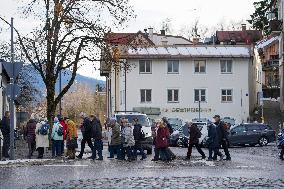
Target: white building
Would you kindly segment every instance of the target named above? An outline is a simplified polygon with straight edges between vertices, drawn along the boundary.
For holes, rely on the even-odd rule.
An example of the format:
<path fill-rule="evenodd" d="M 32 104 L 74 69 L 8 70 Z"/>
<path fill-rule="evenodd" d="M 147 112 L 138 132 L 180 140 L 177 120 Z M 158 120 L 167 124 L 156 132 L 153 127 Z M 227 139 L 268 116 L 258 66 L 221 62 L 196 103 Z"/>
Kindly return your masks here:
<path fill-rule="evenodd" d="M 139 111 L 145 113 L 154 118 L 166 117 L 179 118 L 187 120 L 199 117 L 199 100 L 200 102 L 201 118 L 212 118 L 213 115 L 218 114 L 224 117 L 233 117 L 239 122 L 246 122 L 257 105 L 257 93 L 261 91 L 261 82 L 257 81 L 256 72 L 258 66 L 253 59 L 253 52 L 251 46 L 190 46 L 168 46 L 147 48 L 143 48 L 136 50 L 128 50 L 128 52 L 121 55 L 122 59 L 131 65 L 131 70 L 127 72 L 120 71 L 117 75 L 113 71 L 108 79 L 109 97 L 109 110 L 112 114 L 116 111 Z"/>

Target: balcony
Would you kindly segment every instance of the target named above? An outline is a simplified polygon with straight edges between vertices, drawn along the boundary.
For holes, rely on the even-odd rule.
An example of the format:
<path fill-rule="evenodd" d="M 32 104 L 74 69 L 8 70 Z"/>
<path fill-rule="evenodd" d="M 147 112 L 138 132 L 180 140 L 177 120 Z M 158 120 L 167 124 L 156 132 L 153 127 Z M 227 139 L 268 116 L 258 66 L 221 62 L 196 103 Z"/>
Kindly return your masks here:
<path fill-rule="evenodd" d="M 274 70 L 278 69 L 279 65 L 279 60 L 277 59 L 273 59 L 271 60 L 266 61 L 268 62 L 263 63 L 262 68 L 263 71 Z"/>
<path fill-rule="evenodd" d="M 269 27 L 272 33 L 273 32 L 281 32 L 282 30 L 283 25 L 282 24 L 282 20 L 270 20 L 269 23 Z"/>

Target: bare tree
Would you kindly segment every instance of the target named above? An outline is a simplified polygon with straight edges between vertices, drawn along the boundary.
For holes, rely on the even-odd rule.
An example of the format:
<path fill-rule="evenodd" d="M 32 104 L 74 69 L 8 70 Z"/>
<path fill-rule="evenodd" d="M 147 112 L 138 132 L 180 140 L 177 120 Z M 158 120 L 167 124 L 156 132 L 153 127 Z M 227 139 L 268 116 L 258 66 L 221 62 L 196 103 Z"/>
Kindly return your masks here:
<path fill-rule="evenodd" d="M 179 34 L 183 36 L 188 39 L 194 38 L 198 38 L 203 39 L 206 37 L 209 30 L 207 29 L 209 28 L 200 24 L 199 20 L 195 20 L 193 23 L 188 25 L 189 26 L 184 26 L 180 29 Z"/>
<path fill-rule="evenodd" d="M 70 88 L 74 82 L 77 72 L 79 64 L 83 62 L 88 63 L 92 63 L 100 60 L 100 49 L 104 50 L 105 55 L 104 59 L 111 59 L 110 53 L 106 53 L 108 50 L 105 39 L 105 36 L 111 31 L 111 27 L 119 27 L 127 21 L 133 16 L 133 9 L 129 5 L 128 0 L 28 0 L 24 12 L 26 16 L 35 16 L 40 19 L 41 25 L 37 28 L 28 36 L 22 36 L 20 32 L 15 28 L 20 44 L 27 59 L 41 76 L 46 87 L 47 117 L 50 122 L 55 114 L 56 108 L 62 98 Z M 72 72 L 68 82 L 58 95 L 55 91 L 55 85 L 60 73 L 68 68 Z"/>

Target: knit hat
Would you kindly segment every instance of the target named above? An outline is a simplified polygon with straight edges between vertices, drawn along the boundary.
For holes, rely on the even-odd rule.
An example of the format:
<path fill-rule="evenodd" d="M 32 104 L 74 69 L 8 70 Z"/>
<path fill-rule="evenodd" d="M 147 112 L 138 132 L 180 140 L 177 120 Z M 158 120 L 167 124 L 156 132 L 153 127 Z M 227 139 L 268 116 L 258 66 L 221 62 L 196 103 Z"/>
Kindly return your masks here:
<path fill-rule="evenodd" d="M 59 121 L 58 117 L 55 117 L 54 120 L 54 122 L 59 122 Z"/>
<path fill-rule="evenodd" d="M 110 123 L 112 125 L 116 123 L 116 118 L 110 118 L 109 124 Z"/>

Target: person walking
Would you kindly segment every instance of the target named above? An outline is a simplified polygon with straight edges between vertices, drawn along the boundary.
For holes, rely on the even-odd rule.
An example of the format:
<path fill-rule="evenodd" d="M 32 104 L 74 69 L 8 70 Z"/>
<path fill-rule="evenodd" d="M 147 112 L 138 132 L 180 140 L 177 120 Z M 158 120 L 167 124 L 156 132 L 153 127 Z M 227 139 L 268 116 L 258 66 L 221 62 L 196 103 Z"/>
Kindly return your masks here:
<path fill-rule="evenodd" d="M 156 139 L 156 146 L 155 146 L 158 151 L 161 160 L 167 162 L 171 160 L 171 156 L 168 152 L 167 150 L 168 146 L 169 145 L 168 140 L 170 136 L 170 133 L 168 128 L 164 122 L 162 121 L 161 121 L 158 126 L 157 134 Z"/>
<path fill-rule="evenodd" d="M 217 127 L 217 133 L 219 141 L 220 147 L 221 145 L 224 150 L 226 157 L 226 159 L 224 160 L 230 161 L 231 159 L 231 158 L 228 147 L 228 135 L 229 133 L 226 125 L 220 120 L 220 116 L 218 115 L 216 115 L 213 117 L 215 121 L 214 125 L 215 124 Z"/>
<path fill-rule="evenodd" d="M 214 123 L 209 123 L 208 128 L 208 137 L 207 142 L 209 150 L 209 154 L 208 161 L 218 160 L 217 159 L 217 155 L 220 156 L 221 160 L 223 159 L 223 155 L 222 154 L 219 150 L 219 140 L 217 134 L 217 130 L 216 125 L 212 124 Z M 213 154 L 214 152 L 214 156 Z"/>
<path fill-rule="evenodd" d="M 98 154 L 98 159 L 96 160 L 103 160 L 103 156 L 102 153 L 103 149 L 102 132 L 102 126 L 100 121 L 96 116 L 92 115 L 89 117 L 91 118 L 91 122 L 93 131 L 94 145 L 92 153 L 92 159 L 95 160 Z"/>
<path fill-rule="evenodd" d="M 6 111 L 3 118 L 0 123 L 0 126 L 1 132 L 3 136 L 3 140 L 2 155 L 5 158 L 10 158 L 9 154 L 10 142 L 10 115 L 9 111 Z"/>
<path fill-rule="evenodd" d="M 121 154 L 120 150 L 121 146 L 120 127 L 120 126 L 117 122 L 115 118 L 111 118 L 109 122 L 109 126 L 111 127 L 111 139 L 109 147 L 110 155 L 108 158 L 112 159 L 113 158 L 115 153 L 117 154 L 117 159 L 120 159 Z"/>
<path fill-rule="evenodd" d="M 125 122 L 125 126 L 124 135 L 125 140 L 123 145 L 124 145 L 123 147 L 125 148 L 127 156 L 128 159 L 126 160 L 131 161 L 135 160 L 133 153 L 135 142 L 133 132 L 133 128 L 131 122 L 130 124 L 126 118 Z"/>
<path fill-rule="evenodd" d="M 36 135 L 36 149 L 38 152 L 38 159 L 42 159 L 44 154 L 44 149 L 49 147 L 49 141 L 48 137 L 49 131 L 50 126 L 44 121 L 42 121 L 38 123 L 37 122 L 35 131 Z"/>
<path fill-rule="evenodd" d="M 127 119 L 123 118 L 122 118 L 120 122 L 121 125 L 120 130 L 121 141 L 120 150 L 120 160 L 126 160 L 125 158 L 126 154 L 126 150 L 128 149 L 126 149 L 125 140 L 126 142 L 125 135 L 125 131 L 127 123 Z"/>
<path fill-rule="evenodd" d="M 189 124 L 189 131 L 190 129 L 189 136 L 190 136 L 189 139 L 188 150 L 187 155 L 187 159 L 189 159 L 190 160 L 192 152 L 193 145 L 194 146 L 195 146 L 198 152 L 201 154 L 202 158 L 203 159 L 207 158 L 206 157 L 204 152 L 202 151 L 201 146 L 199 143 L 199 139 L 201 136 L 201 132 L 195 123 L 191 123 L 193 124 Z"/>
<path fill-rule="evenodd" d="M 81 126 L 81 130 L 83 137 L 83 138 L 81 142 L 81 149 L 80 153 L 77 157 L 78 159 L 82 159 L 84 152 L 85 148 L 85 144 L 87 143 L 91 150 L 92 151 L 93 151 L 92 136 L 92 127 L 91 120 L 89 119 L 87 114 L 82 112 L 81 114 L 80 112 L 80 116 L 83 121 L 83 122 Z M 91 158 L 93 157 L 88 157 Z"/>
<path fill-rule="evenodd" d="M 67 128 L 66 137 L 67 154 L 68 159 L 75 159 L 76 148 L 78 148 L 77 139 L 78 137 L 76 124 L 71 120 L 69 118 L 67 121 L 66 119 L 67 125 L 66 130 Z"/>
<path fill-rule="evenodd" d="M 66 122 L 67 118 L 64 118 L 63 120 L 62 116 L 57 117 L 59 118 L 59 121 L 61 125 L 63 128 L 63 139 L 61 145 L 61 152 L 63 156 L 64 154 L 64 150 L 66 138 L 67 130 L 67 124 Z"/>
<path fill-rule="evenodd" d="M 27 156 L 28 160 L 29 158 L 30 160 L 33 155 L 34 150 L 35 152 L 36 146 L 36 134 L 35 132 L 36 128 L 36 124 L 37 124 L 34 118 L 31 118 L 28 122 L 25 128 L 25 138 L 27 142 L 29 151 Z"/>
<path fill-rule="evenodd" d="M 134 127 L 133 132 L 135 143 L 134 149 L 134 153 L 133 154 L 135 159 L 137 159 L 137 151 L 139 151 L 142 156 L 141 160 L 143 160 L 147 158 L 146 154 L 145 153 L 143 148 L 142 147 L 142 142 L 144 139 L 145 137 L 143 132 L 142 134 L 142 126 L 139 122 L 138 118 L 135 118 L 134 121 Z"/>
<path fill-rule="evenodd" d="M 61 146 L 63 139 L 63 128 L 59 122 L 59 120 L 56 116 L 54 119 L 54 123 L 53 125 L 51 137 L 52 141 L 52 155 L 53 159 L 55 157 L 61 157 L 62 153 L 61 150 Z"/>
<path fill-rule="evenodd" d="M 166 127 L 168 128 L 170 135 L 173 134 L 174 131 L 171 125 L 166 117 L 163 117 L 162 120 Z M 173 153 L 169 147 L 168 148 L 167 146 L 166 151 L 170 157 L 171 161 L 172 160 L 176 159 L 176 155 Z M 168 143 L 170 143 L 170 137 L 167 139 L 169 140 Z"/>

